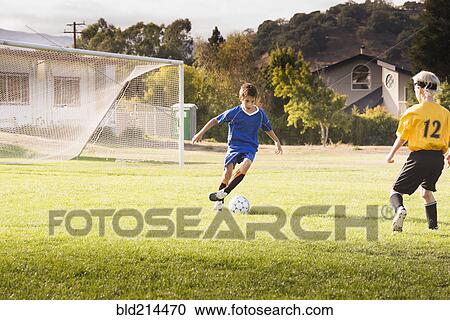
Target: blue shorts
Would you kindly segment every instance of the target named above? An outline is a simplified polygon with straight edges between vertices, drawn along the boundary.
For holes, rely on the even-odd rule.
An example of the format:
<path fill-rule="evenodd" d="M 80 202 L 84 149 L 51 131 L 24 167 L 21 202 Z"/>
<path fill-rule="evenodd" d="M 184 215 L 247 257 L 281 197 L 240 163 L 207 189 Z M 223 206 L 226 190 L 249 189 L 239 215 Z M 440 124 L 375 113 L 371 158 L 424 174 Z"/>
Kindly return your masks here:
<path fill-rule="evenodd" d="M 225 167 L 229 165 L 231 163 L 235 164 L 233 165 L 239 164 L 245 160 L 243 159 L 248 159 L 252 161 L 253 163 L 255 156 L 256 152 L 248 151 L 243 151 L 245 152 L 240 151 L 228 150 L 226 155 L 225 158 L 224 165 Z"/>

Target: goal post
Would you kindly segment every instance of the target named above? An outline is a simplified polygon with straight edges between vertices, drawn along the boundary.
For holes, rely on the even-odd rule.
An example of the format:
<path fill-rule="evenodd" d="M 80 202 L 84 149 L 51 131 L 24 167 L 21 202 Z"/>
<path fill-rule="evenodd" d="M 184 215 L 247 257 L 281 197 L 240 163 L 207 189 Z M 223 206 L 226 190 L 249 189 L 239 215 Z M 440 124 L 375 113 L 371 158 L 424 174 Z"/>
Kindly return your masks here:
<path fill-rule="evenodd" d="M 163 161 L 184 163 L 184 118 L 184 66 L 182 61 L 48 46 L 0 40 L 0 162 L 23 162 L 68 160 L 80 156 L 145 161 Z"/>
<path fill-rule="evenodd" d="M 185 114 L 184 107 L 184 64 L 180 64 L 178 68 L 179 68 L 179 106 L 178 110 L 179 136 L 179 155 L 178 162 L 181 166 L 184 165 L 184 112 Z"/>

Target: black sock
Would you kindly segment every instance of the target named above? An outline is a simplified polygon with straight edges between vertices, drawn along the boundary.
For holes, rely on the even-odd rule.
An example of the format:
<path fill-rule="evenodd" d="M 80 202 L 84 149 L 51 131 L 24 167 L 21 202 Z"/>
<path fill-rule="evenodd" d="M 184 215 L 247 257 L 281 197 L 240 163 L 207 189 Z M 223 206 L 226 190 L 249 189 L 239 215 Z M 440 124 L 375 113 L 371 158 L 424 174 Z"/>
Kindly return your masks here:
<path fill-rule="evenodd" d="M 391 205 L 395 212 L 396 213 L 399 207 L 404 207 L 403 202 L 403 198 L 402 194 L 398 193 L 392 193 L 390 197 L 390 201 Z"/>
<path fill-rule="evenodd" d="M 221 183 L 218 190 L 220 190 L 224 189 L 227 185 L 225 183 L 221 182 Z M 222 202 L 224 202 L 223 198 L 221 201 Z"/>
<path fill-rule="evenodd" d="M 425 210 L 429 229 L 437 229 L 438 226 L 437 221 L 437 203 L 435 202 L 428 204 L 425 205 Z"/>
<path fill-rule="evenodd" d="M 245 175 L 246 174 L 240 174 L 236 176 L 235 176 L 231 182 L 228 185 L 225 189 L 225 192 L 228 194 L 244 179 Z"/>

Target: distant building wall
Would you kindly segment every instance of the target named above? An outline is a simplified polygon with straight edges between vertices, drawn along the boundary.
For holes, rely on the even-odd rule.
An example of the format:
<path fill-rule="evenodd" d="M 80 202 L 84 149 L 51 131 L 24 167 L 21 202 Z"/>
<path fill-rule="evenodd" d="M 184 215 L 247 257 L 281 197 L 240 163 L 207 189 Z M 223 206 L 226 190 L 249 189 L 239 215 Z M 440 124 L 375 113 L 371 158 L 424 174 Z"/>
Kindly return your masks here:
<path fill-rule="evenodd" d="M 383 83 L 382 81 L 383 89 L 383 104 L 387 111 L 396 116 L 400 116 L 399 105 L 399 75 L 397 72 L 387 69 L 383 67 L 382 70 L 382 75 Z"/>
<path fill-rule="evenodd" d="M 412 81 L 411 76 L 403 73 L 399 73 L 399 98 L 400 114 L 403 114 L 406 110 L 408 106 L 407 101 L 408 97 L 407 96 L 409 93 L 406 92 L 409 90 L 409 83 Z"/>
<path fill-rule="evenodd" d="M 328 70 L 324 71 L 322 75 L 324 77 L 326 84 L 339 93 L 347 96 L 346 104 L 350 105 L 355 102 L 364 97 L 381 86 L 382 76 L 380 67 L 376 63 L 376 61 L 369 62 L 364 59 L 356 59 L 351 62 L 336 66 L 334 66 Z M 371 78 L 371 83 L 369 89 L 363 90 L 356 90 L 352 89 L 352 70 L 358 65 L 365 65 L 369 67 Z"/>

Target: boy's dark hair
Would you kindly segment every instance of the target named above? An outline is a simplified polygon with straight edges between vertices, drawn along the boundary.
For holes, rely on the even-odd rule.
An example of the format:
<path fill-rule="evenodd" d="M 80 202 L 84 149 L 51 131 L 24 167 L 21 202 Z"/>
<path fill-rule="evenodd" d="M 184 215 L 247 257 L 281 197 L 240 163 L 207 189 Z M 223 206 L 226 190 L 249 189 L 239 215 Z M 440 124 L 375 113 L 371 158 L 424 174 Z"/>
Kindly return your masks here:
<path fill-rule="evenodd" d="M 241 99 L 247 97 L 252 97 L 256 98 L 257 96 L 257 90 L 255 86 L 253 84 L 249 83 L 244 83 L 241 87 L 239 93 L 239 98 Z"/>

